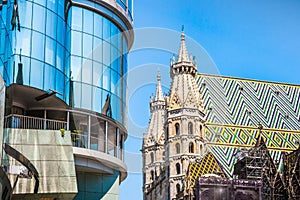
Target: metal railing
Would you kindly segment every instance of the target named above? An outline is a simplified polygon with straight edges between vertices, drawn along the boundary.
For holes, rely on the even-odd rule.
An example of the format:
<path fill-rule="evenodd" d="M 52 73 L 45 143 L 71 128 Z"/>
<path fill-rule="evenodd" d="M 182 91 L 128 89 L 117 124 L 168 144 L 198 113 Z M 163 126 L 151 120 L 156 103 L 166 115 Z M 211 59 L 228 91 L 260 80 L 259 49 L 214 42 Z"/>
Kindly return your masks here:
<path fill-rule="evenodd" d="M 11 128 L 30 129 L 36 129 L 53 130 L 66 129 L 67 125 L 67 122 L 63 121 L 47 119 L 21 115 L 14 114 L 10 114 L 12 115 L 5 116 L 4 125 L 5 128 Z"/>

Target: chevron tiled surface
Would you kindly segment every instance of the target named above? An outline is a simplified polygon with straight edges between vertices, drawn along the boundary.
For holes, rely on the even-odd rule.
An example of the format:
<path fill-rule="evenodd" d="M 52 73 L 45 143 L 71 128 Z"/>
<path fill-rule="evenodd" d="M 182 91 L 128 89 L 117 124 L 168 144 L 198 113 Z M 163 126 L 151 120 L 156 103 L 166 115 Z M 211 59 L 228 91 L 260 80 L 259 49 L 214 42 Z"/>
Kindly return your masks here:
<path fill-rule="evenodd" d="M 234 155 L 237 148 L 244 147 L 249 147 L 255 144 L 259 131 L 258 126 L 259 122 L 263 127 L 261 133 L 264 138 L 274 160 L 280 160 L 281 152 L 294 150 L 298 145 L 300 138 L 300 106 L 299 102 L 300 90 L 300 86 L 296 85 L 267 82 L 226 77 L 199 74 L 196 81 L 203 99 L 203 103 L 206 110 L 207 121 L 206 136 L 211 150 L 220 163 L 224 168 L 224 172 L 228 175 L 232 174 L 235 161 Z"/>

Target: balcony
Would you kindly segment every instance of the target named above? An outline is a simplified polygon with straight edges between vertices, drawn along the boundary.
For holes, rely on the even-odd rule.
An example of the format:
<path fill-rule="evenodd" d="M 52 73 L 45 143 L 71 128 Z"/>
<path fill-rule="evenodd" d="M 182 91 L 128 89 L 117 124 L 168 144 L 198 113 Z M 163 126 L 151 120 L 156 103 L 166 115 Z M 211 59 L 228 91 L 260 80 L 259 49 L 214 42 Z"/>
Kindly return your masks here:
<path fill-rule="evenodd" d="M 32 116 L 28 116 L 16 114 L 12 114 L 5 116 L 4 123 L 4 128 L 23 129 L 55 130 L 69 130 L 71 133 L 71 138 L 73 146 L 76 147 L 88 149 L 101 152 L 112 156 L 124 161 L 124 155 L 123 148 L 126 137 L 125 128 L 109 118 L 95 115 L 90 113 L 79 112 L 74 110 L 57 111 L 51 110 L 47 110 L 45 111 L 39 111 L 31 112 L 31 115 L 36 114 L 36 116 L 41 116 L 40 112 L 44 112 L 44 118 Z M 64 120 L 53 119 L 53 116 Z"/>

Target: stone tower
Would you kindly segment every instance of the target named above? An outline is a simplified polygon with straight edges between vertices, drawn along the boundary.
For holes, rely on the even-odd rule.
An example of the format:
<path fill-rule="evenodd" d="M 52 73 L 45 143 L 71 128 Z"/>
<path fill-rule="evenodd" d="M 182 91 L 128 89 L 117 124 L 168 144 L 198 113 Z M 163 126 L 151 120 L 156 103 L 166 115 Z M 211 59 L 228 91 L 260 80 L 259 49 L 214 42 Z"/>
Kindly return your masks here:
<path fill-rule="evenodd" d="M 143 140 L 143 186 L 144 194 L 149 192 L 149 189 L 152 189 L 151 184 L 160 177 L 162 172 L 164 173 L 165 166 L 164 163 L 165 150 L 164 147 L 165 140 L 164 139 L 165 135 L 164 131 L 164 127 L 166 111 L 166 107 L 165 100 L 162 93 L 162 89 L 160 79 L 160 73 L 158 73 L 157 80 L 157 84 L 156 93 L 155 97 L 150 99 L 150 108 L 151 116 L 148 129 L 146 134 Z M 147 198 L 145 195 L 143 199 L 153 199 L 151 195 Z M 160 193 L 163 197 L 166 194 Z"/>
<path fill-rule="evenodd" d="M 179 52 L 177 58 L 173 57 L 170 64 L 170 74 L 172 82 L 169 96 L 163 98 L 162 93 L 160 79 L 160 75 L 158 75 L 156 93 L 156 97 L 151 99 L 150 104 L 151 116 L 148 129 L 143 141 L 143 163 L 144 183 L 143 188 L 145 200 L 151 199 L 171 200 L 175 198 L 177 194 L 182 190 L 183 186 L 184 178 L 190 162 L 200 159 L 205 151 L 204 140 L 204 134 L 205 114 L 201 97 L 196 84 L 195 77 L 197 70 L 196 62 L 195 58 L 190 58 L 186 49 L 185 38 L 184 32 L 182 32 Z"/>
<path fill-rule="evenodd" d="M 195 58 L 190 58 L 186 49 L 185 38 L 184 32 L 181 33 L 181 42 L 177 60 L 173 57 L 170 64 L 170 73 L 172 80 L 170 94 L 166 99 L 166 107 L 167 113 L 165 126 L 166 138 L 165 144 L 166 154 L 166 170 L 168 181 L 169 199 L 175 198 L 177 193 L 183 189 L 183 180 L 190 162 L 200 158 L 204 151 L 204 132 L 205 114 L 202 102 L 202 100 L 195 81 L 195 76 L 197 72 L 196 62 Z"/>

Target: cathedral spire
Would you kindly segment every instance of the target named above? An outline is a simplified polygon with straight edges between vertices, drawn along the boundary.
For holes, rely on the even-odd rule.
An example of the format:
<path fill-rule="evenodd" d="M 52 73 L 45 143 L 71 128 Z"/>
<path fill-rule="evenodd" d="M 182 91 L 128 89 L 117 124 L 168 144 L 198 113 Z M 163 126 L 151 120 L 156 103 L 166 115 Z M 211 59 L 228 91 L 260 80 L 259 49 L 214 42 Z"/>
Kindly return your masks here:
<path fill-rule="evenodd" d="M 180 62 L 185 61 L 190 62 L 188 54 L 186 47 L 185 38 L 184 30 L 182 27 L 181 40 L 180 47 L 178 55 L 178 62 Z"/>
<path fill-rule="evenodd" d="M 155 101 L 162 101 L 164 100 L 162 91 L 161 82 L 161 78 L 160 71 L 158 71 L 157 79 L 157 83 L 156 92 Z"/>

